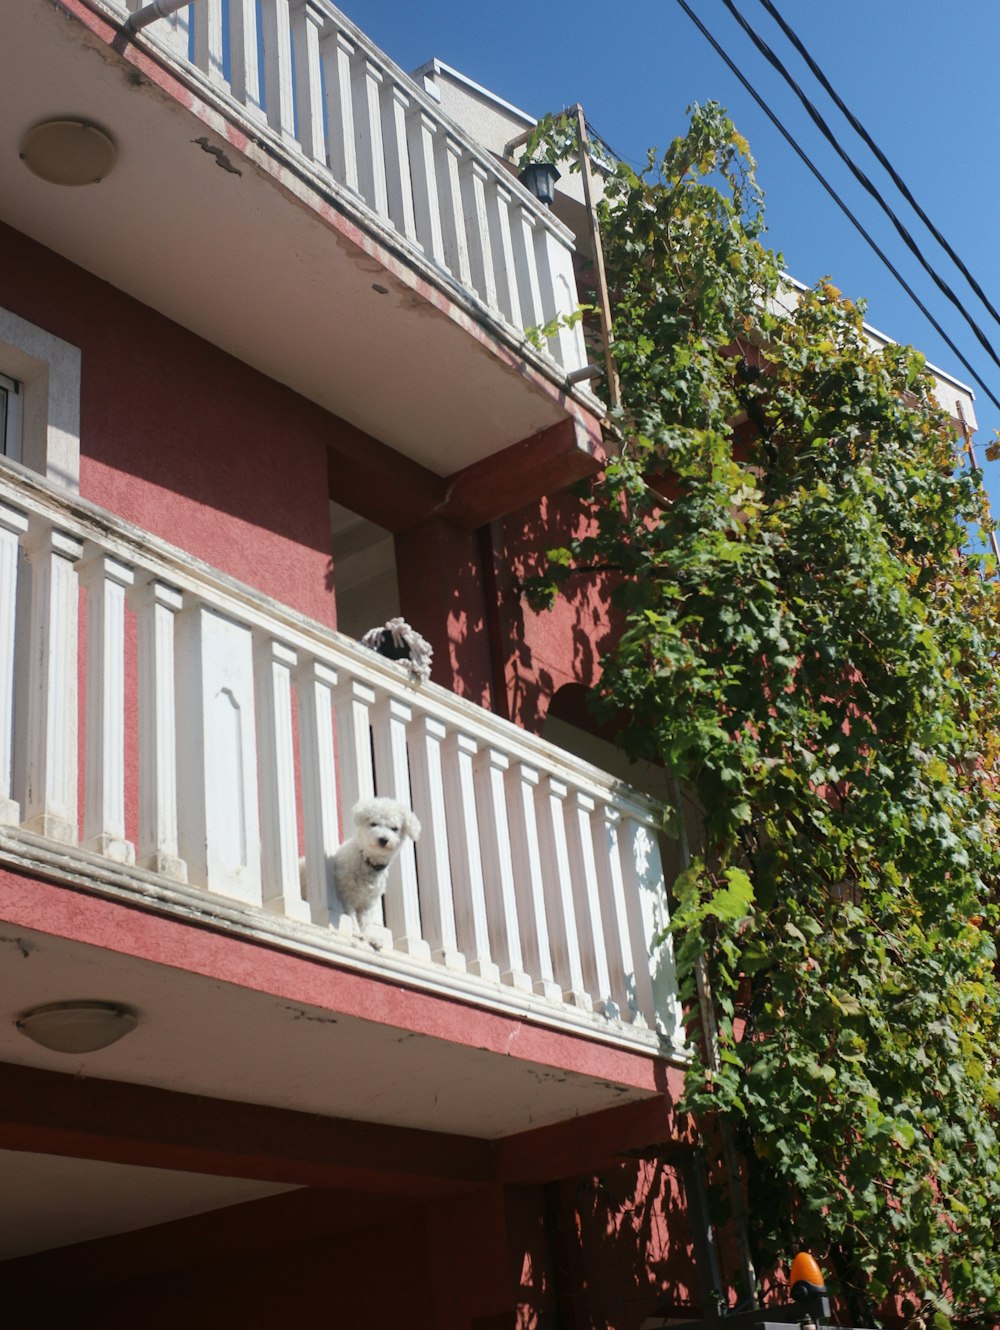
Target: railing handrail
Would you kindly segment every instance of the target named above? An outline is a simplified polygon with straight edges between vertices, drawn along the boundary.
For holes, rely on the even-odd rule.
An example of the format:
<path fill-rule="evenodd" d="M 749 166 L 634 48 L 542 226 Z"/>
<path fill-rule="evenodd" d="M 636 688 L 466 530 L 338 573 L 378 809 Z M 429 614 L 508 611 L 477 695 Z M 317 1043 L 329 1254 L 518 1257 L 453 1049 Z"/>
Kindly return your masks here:
<path fill-rule="evenodd" d="M 542 738 L 430 681 L 417 687 L 407 682 L 403 669 L 353 640 L 261 592 L 166 541 L 80 496 L 70 496 L 35 472 L 10 458 L 0 458 L 0 500 L 16 508 L 27 506 L 77 539 L 92 542 L 108 553 L 177 588 L 209 600 L 218 612 L 267 631 L 288 645 L 346 669 L 353 676 L 368 676 L 373 684 L 417 710 L 436 715 L 473 738 L 504 749 L 519 760 L 539 768 L 591 796 L 626 808 L 631 817 L 654 831 L 662 828 L 661 805 L 644 793 Z"/>

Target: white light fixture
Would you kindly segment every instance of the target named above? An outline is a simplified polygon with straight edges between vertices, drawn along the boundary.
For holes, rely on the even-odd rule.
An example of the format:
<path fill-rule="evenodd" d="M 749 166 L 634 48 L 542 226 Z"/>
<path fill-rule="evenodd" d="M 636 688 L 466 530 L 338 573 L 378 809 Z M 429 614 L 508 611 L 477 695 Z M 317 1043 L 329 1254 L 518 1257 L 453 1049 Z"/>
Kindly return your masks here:
<path fill-rule="evenodd" d="M 109 1002 L 80 1000 L 46 1004 L 24 1013 L 16 1022 L 17 1029 L 38 1044 L 50 1050 L 72 1054 L 88 1053 L 109 1046 L 135 1029 L 138 1023 L 138 1013 L 122 1004 Z"/>
<path fill-rule="evenodd" d="M 77 120 L 55 119 L 36 126 L 27 132 L 21 142 L 20 157 L 32 173 L 50 183 L 67 186 L 80 186 L 99 182 L 110 172 L 117 158 L 117 148 L 108 134 L 96 126 Z"/>

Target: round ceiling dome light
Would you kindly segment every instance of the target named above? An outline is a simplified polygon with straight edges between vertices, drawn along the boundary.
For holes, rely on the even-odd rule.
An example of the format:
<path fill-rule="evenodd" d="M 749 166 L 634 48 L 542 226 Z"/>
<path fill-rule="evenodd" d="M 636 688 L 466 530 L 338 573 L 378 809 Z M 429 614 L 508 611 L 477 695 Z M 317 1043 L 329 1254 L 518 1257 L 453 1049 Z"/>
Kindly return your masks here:
<path fill-rule="evenodd" d="M 26 1012 L 16 1022 L 17 1029 L 43 1047 L 54 1051 L 72 1054 L 89 1053 L 111 1045 L 135 1029 L 138 1023 L 138 1013 L 122 1004 L 100 1001 L 67 1001 L 43 1005 Z"/>
<path fill-rule="evenodd" d="M 80 186 L 99 182 L 112 170 L 117 157 L 117 148 L 108 134 L 95 126 L 78 120 L 56 119 L 37 125 L 25 134 L 20 147 L 20 157 L 32 173 L 50 183 L 67 186 Z"/>

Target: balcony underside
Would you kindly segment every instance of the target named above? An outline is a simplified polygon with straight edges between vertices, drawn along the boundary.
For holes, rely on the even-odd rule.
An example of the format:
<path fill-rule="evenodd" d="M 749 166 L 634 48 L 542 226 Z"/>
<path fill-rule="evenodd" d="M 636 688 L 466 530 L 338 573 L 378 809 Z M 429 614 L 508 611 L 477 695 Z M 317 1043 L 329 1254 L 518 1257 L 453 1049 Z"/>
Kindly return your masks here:
<path fill-rule="evenodd" d="M 325 189 L 300 153 L 280 149 L 266 129 L 248 135 L 246 126 L 200 99 L 165 67 L 131 45 L 121 55 L 108 44 L 115 30 L 74 0 L 63 7 L 34 0 L 14 0 L 4 18 L 5 75 L 0 93 L 0 193 L 3 220 L 362 430 L 440 477 L 453 475 L 525 439 L 572 421 L 585 451 L 598 440 L 593 411 L 559 385 L 561 370 L 517 338 L 476 298 L 333 184 Z M 101 125 L 119 145 L 118 164 L 100 184 L 79 188 L 54 187 L 28 173 L 17 153 L 26 129 L 54 117 L 74 117 Z M 123 389 L 158 371 L 156 363 L 122 365 Z"/>
<path fill-rule="evenodd" d="M 118 1044 L 90 1055 L 69 1056 L 41 1049 L 20 1034 L 9 1018 L 0 1027 L 0 1261 L 308 1186 L 416 1198 L 441 1197 L 500 1182 L 540 1181 L 600 1167 L 627 1151 L 672 1137 L 670 1091 L 677 1092 L 680 1074 L 657 1060 L 522 1026 L 518 1021 L 432 997 L 298 956 L 57 886 L 0 871 L 0 945 L 5 953 L 7 1016 L 45 1002 L 84 995 L 128 1001 L 142 1012 L 140 1027 Z"/>
<path fill-rule="evenodd" d="M 365 976 L 140 913 L 106 902 L 84 900 L 57 887 L 37 887 L 37 905 L 52 924 L 53 932 L 24 928 L 18 918 L 35 907 L 0 871 L 7 964 L 20 963 L 5 1004 L 10 1018 L 0 1022 L 0 1062 L 158 1087 L 188 1094 L 462 1137 L 493 1140 L 651 1096 L 667 1072 L 658 1059 L 524 1026 L 517 1018 L 406 990 L 373 974 Z M 37 1047 L 17 1030 L 12 1017 L 41 1004 L 84 997 L 124 1002 L 142 1013 L 138 1030 L 117 1045 L 72 1058 Z M 72 921 L 74 910 L 88 915 L 79 930 Z M 106 942 L 81 941 L 74 932 Z"/>

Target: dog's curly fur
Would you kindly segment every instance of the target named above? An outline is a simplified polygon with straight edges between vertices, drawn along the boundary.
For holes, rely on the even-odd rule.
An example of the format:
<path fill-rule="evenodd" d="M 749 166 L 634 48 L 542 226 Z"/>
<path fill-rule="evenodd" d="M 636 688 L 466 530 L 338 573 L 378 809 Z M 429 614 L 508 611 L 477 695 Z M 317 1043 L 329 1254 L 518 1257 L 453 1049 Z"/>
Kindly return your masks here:
<path fill-rule="evenodd" d="M 341 845 L 332 858 L 334 885 L 345 908 L 362 932 L 377 919 L 378 904 L 386 889 L 389 866 L 408 835 L 415 842 L 420 834 L 420 823 L 416 816 L 402 804 L 387 798 L 373 798 L 360 801 L 351 811 L 356 834 Z"/>

